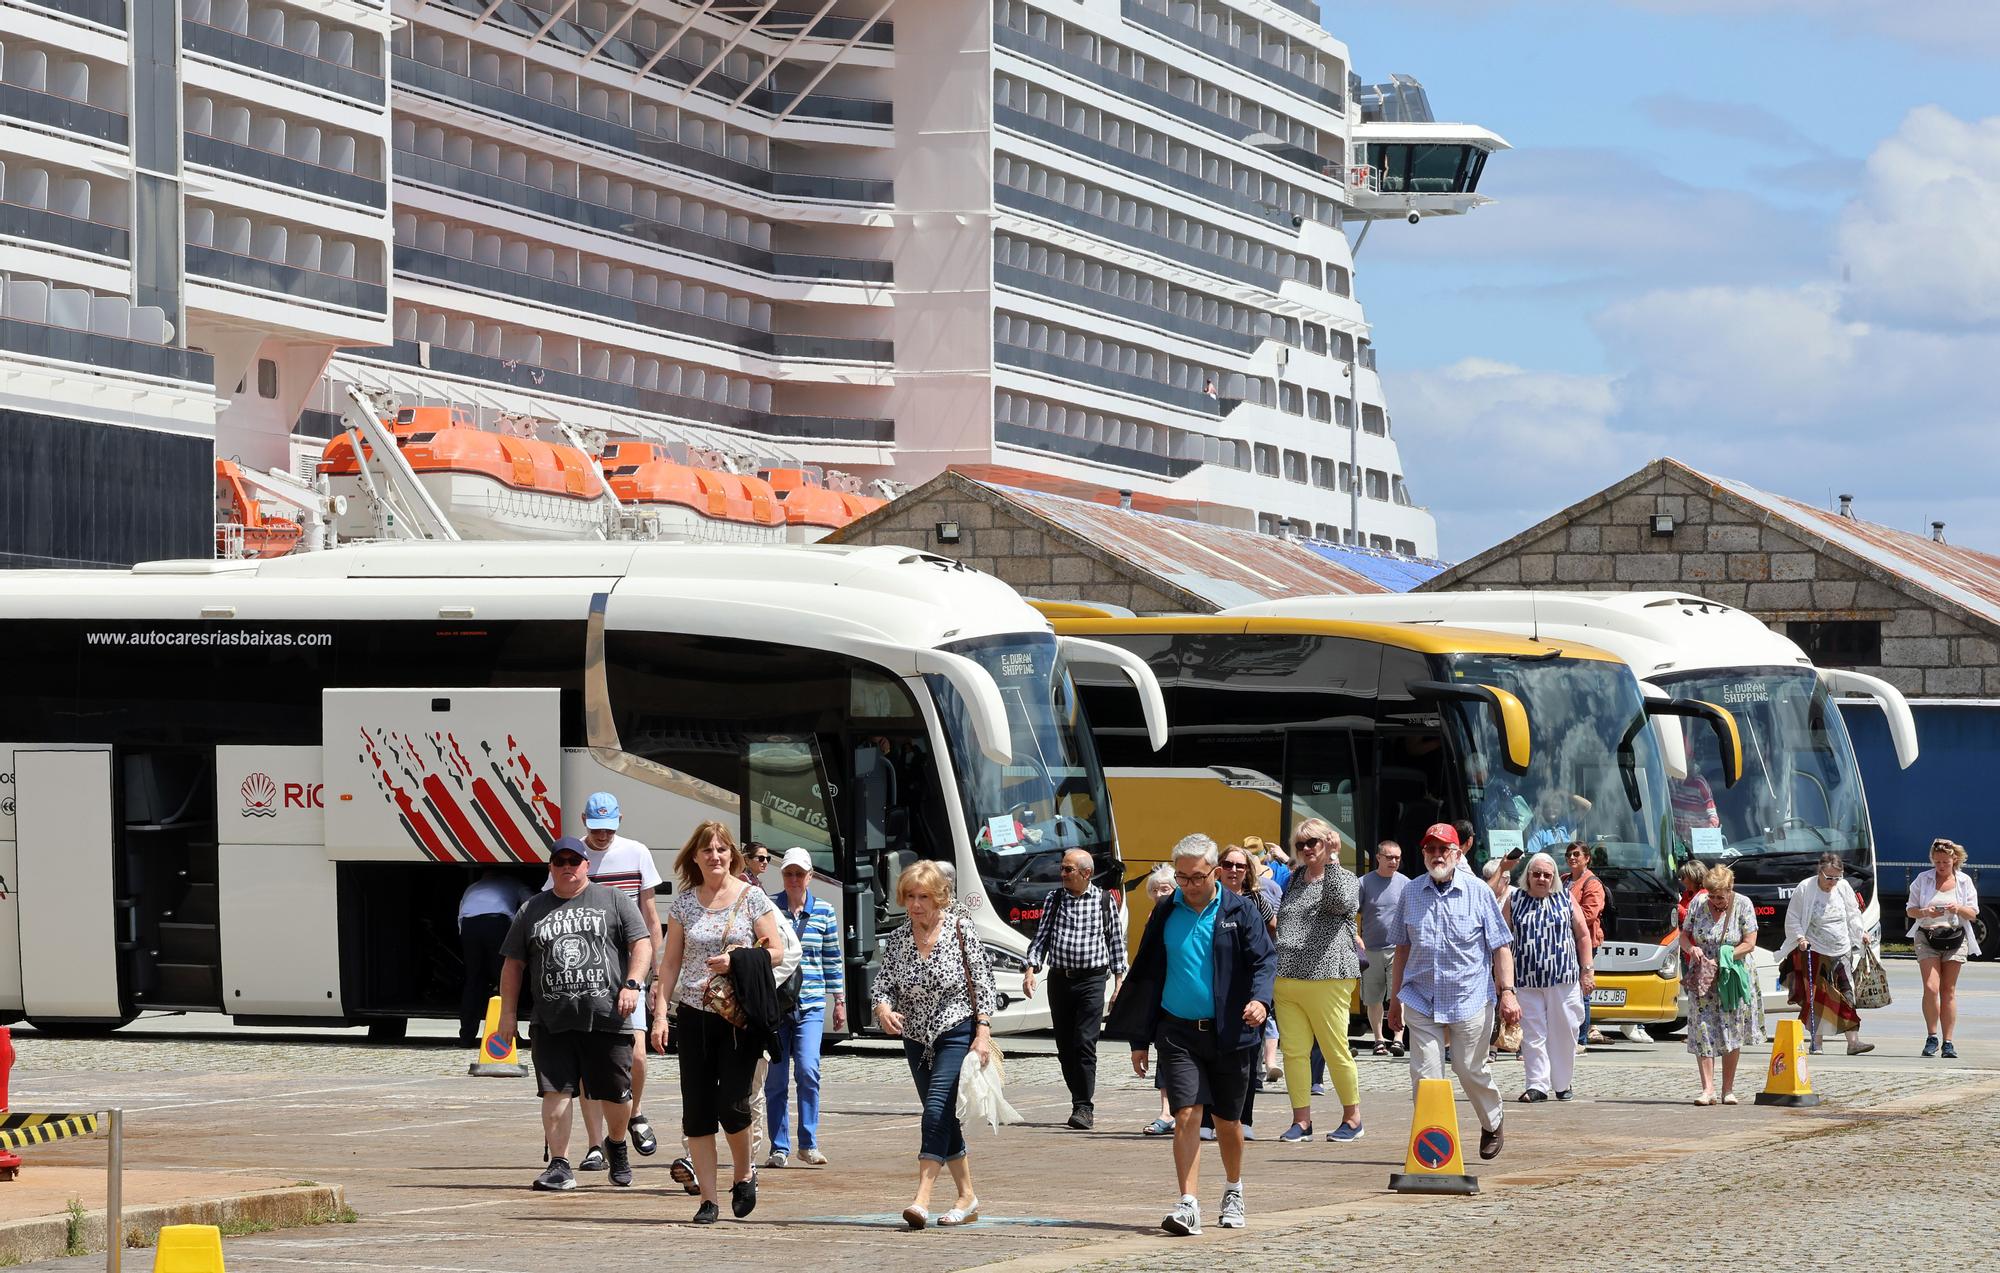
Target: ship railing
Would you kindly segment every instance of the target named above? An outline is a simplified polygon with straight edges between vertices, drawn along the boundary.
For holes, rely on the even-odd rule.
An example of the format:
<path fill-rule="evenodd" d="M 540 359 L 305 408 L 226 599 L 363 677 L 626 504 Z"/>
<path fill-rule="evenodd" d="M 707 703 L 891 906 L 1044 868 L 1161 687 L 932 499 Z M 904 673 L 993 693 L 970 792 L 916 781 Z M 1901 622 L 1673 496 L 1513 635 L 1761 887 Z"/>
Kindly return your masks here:
<path fill-rule="evenodd" d="M 1350 190 L 1377 194 L 1381 193 L 1380 172 L 1371 165 L 1350 165 L 1347 170 L 1347 185 Z"/>

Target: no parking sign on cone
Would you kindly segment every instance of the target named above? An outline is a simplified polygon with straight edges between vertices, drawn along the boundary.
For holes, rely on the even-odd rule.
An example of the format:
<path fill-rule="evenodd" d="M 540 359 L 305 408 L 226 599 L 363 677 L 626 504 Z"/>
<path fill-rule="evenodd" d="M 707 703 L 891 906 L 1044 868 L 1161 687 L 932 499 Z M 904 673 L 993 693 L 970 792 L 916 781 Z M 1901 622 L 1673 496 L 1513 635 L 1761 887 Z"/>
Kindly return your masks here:
<path fill-rule="evenodd" d="M 1390 1175 L 1389 1187 L 1394 1191 L 1436 1194 L 1472 1195 L 1479 1193 L 1478 1179 L 1465 1173 L 1451 1084 L 1445 1079 L 1419 1080 L 1404 1171 Z"/>

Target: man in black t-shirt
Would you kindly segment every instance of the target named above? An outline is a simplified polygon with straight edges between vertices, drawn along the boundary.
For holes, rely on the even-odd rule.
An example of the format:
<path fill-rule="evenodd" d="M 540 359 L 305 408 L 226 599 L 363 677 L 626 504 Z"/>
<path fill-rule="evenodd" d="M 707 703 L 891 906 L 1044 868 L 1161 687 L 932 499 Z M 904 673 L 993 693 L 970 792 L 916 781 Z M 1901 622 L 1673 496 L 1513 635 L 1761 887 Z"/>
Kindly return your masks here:
<path fill-rule="evenodd" d="M 550 857 L 551 889 L 524 902 L 503 942 L 500 1036 L 514 1038 L 521 990 L 525 978 L 534 993 L 532 1049 L 547 1145 L 567 1147 L 580 1083 L 605 1103 L 608 1137 L 606 1144 L 611 1184 L 626 1188 L 633 1181 L 625 1137 L 630 1108 L 632 1036 L 624 1024 L 636 1006 L 652 956 L 652 941 L 634 902 L 625 892 L 589 881 L 586 856 L 563 844 Z M 575 1175 L 566 1157 L 556 1156 L 532 1185 L 535 1190 L 563 1191 L 575 1189 Z"/>

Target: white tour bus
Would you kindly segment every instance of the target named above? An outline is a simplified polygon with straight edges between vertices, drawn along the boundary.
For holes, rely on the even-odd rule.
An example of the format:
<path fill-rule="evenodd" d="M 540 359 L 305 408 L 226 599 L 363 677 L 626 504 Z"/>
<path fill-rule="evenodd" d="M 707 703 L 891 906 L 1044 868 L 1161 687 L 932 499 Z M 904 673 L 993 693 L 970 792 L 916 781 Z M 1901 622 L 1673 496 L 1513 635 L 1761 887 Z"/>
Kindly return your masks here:
<path fill-rule="evenodd" d="M 552 840 L 579 827 L 584 796 L 608 788 L 622 800 L 625 833 L 650 845 L 664 874 L 695 823 L 716 818 L 745 840 L 812 851 L 816 890 L 839 907 L 852 1001 L 862 1003 L 877 932 L 903 920 L 893 896 L 896 872 L 922 857 L 951 862 L 979 934 L 999 966 L 1003 1027 L 1033 1027 L 1043 1001 L 1020 999 L 1020 957 L 1063 848 L 1090 849 L 1107 885 L 1121 878 L 1103 775 L 1077 707 L 1067 665 L 1103 661 L 1125 669 L 1157 737 L 1165 738 L 1164 701 L 1146 665 L 1111 647 L 1060 637 L 1005 584 L 941 558 L 898 548 L 453 544 L 362 546 L 266 562 L 160 561 L 122 572 L 19 571 L 0 575 L 0 644 L 10 662 L 0 711 L 0 1017 L 58 1031 L 112 1028 L 150 1010 L 224 1012 L 252 1024 L 353 1023 L 394 1038 L 412 1016 L 455 1017 L 460 981 L 455 903 L 478 869 L 494 863 L 539 886 Z"/>
<path fill-rule="evenodd" d="M 1862 780 L 1834 695 L 1873 699 L 1882 709 L 1903 768 L 1918 756 L 1911 710 L 1898 689 L 1879 679 L 1843 669 L 1815 668 L 1798 645 L 1745 611 L 1675 592 L 1575 592 L 1508 590 L 1340 598 L 1340 608 L 1357 618 L 1440 623 L 1592 644 L 1627 661 L 1651 694 L 1718 704 L 1736 718 L 1744 777 L 1732 787 L 1724 781 L 1716 734 L 1690 720 L 1663 721 L 1662 752 L 1675 793 L 1675 857 L 1729 866 L 1760 920 L 1757 972 L 1767 1012 L 1785 1007 L 1773 951 L 1782 944 L 1785 907 L 1794 886 L 1812 873 L 1822 852 L 1839 852 L 1864 906 L 1864 924 L 1879 938 L 1881 928 L 1874 844 Z M 1597 1021 L 1624 1021 L 1623 1004 L 1599 1003 L 1592 1014 Z M 1705 810 L 1711 800 L 1717 816 L 1711 825 Z"/>

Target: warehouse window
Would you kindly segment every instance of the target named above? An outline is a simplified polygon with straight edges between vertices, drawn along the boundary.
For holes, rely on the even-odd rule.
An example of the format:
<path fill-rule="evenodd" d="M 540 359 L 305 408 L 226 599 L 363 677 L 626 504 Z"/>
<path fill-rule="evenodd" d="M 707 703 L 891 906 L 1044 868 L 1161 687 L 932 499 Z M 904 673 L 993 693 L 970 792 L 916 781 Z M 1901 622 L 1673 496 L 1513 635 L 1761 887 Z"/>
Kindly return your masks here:
<path fill-rule="evenodd" d="M 1836 620 L 1832 621 L 1788 621 L 1785 634 L 1801 647 L 1815 665 L 1834 667 L 1869 667 L 1882 665 L 1881 622 L 1877 620 Z"/>

